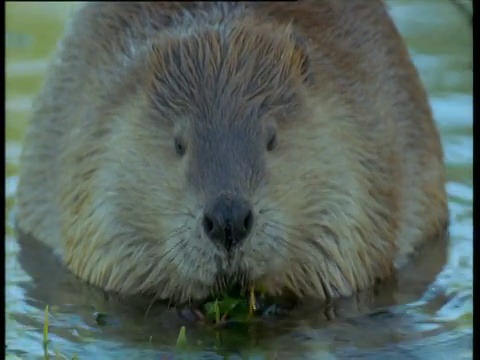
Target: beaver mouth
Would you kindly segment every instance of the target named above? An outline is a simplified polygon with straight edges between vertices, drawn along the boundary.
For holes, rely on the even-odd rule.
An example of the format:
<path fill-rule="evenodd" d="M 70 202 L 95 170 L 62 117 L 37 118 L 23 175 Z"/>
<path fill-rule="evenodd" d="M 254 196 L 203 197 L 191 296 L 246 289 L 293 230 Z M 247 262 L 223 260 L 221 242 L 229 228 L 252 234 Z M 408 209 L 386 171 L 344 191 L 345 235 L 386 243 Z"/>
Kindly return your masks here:
<path fill-rule="evenodd" d="M 266 293 L 265 290 L 255 286 L 255 281 L 248 277 L 248 273 L 244 271 L 232 275 L 224 274 L 218 274 L 214 287 L 208 296 L 204 298 L 180 307 L 181 311 L 188 310 L 192 310 L 204 320 L 208 315 L 212 304 L 222 304 L 229 307 L 222 318 L 228 320 L 226 316 L 229 311 L 235 309 L 234 313 L 241 315 L 243 309 L 245 313 L 245 319 L 248 319 L 245 305 L 250 309 L 248 312 L 249 316 L 254 314 L 264 316 L 273 316 L 287 313 L 297 305 L 299 299 L 291 294 L 285 294 L 278 296 L 273 296 Z M 206 309 L 210 309 L 206 314 Z"/>
<path fill-rule="evenodd" d="M 238 294 L 246 294 L 251 288 L 255 286 L 255 281 L 252 279 L 250 277 L 246 271 L 241 270 L 233 273 L 219 272 L 216 276 L 212 290 L 211 295 Z"/>

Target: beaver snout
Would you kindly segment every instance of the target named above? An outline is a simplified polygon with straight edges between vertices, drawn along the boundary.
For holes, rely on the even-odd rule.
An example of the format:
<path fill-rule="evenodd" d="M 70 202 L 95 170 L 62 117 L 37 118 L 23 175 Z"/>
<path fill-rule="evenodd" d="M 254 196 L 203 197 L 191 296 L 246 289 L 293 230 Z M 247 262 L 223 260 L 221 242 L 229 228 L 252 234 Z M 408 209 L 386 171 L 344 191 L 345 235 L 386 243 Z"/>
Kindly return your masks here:
<path fill-rule="evenodd" d="M 204 213 L 203 224 L 204 231 L 212 241 L 222 244 L 228 251 L 234 246 L 238 244 L 245 239 L 251 230 L 253 223 L 253 215 L 250 204 L 242 197 L 228 194 L 221 194 L 208 204 Z"/>

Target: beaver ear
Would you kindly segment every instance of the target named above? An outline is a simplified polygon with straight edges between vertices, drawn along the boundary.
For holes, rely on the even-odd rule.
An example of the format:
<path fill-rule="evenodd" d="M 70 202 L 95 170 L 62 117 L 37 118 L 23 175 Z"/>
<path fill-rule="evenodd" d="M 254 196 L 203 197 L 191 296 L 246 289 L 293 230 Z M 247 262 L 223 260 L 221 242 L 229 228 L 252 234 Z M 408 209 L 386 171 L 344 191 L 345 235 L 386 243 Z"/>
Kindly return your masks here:
<path fill-rule="evenodd" d="M 292 31 L 291 35 L 294 43 L 294 47 L 292 57 L 292 65 L 298 69 L 299 73 L 305 84 L 312 85 L 314 81 L 314 78 L 311 67 L 309 52 L 307 41 L 300 35 Z"/>

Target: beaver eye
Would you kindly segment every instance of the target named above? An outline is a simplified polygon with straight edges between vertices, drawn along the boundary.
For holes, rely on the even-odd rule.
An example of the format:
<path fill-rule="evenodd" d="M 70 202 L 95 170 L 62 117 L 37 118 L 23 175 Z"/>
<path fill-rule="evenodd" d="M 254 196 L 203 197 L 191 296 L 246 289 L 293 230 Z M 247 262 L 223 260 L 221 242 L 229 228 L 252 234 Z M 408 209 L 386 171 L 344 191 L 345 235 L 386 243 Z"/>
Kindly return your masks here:
<path fill-rule="evenodd" d="M 175 138 L 175 145 L 174 143 L 176 153 L 180 156 L 182 156 L 185 154 L 186 148 L 185 144 L 179 139 L 177 138 Z"/>
<path fill-rule="evenodd" d="M 267 151 L 272 151 L 275 147 L 277 143 L 277 140 L 276 133 L 272 133 L 274 134 L 271 134 L 268 140 L 267 145 Z"/>

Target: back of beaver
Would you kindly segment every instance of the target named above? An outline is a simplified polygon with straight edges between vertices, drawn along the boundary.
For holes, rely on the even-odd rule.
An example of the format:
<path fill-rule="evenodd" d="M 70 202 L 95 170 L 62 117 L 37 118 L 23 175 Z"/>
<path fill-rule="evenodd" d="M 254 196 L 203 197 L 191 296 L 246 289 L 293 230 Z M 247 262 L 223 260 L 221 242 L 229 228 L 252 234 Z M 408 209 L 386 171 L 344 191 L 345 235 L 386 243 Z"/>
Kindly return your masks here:
<path fill-rule="evenodd" d="M 257 284 L 273 295 L 288 293 L 324 299 L 351 294 L 389 276 L 429 239 L 437 238 L 444 230 L 448 220 L 442 150 L 425 91 L 382 1 L 323 0 L 317 1 L 237 3 L 168 2 L 150 3 L 92 3 L 80 8 L 62 42 L 35 107 L 24 144 L 18 193 L 18 227 L 51 246 L 78 277 L 103 288 L 124 293 L 147 293 L 181 302 L 203 298 L 236 282 L 245 288 Z"/>

